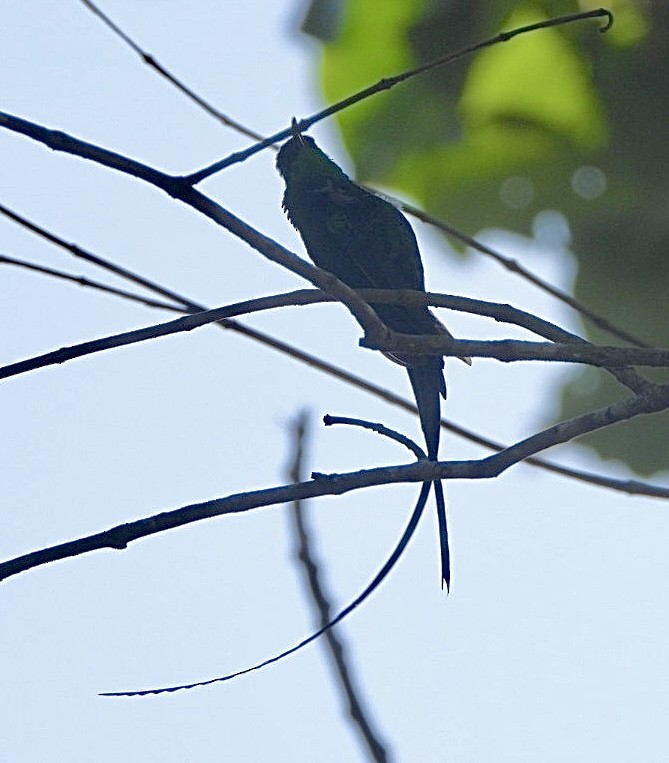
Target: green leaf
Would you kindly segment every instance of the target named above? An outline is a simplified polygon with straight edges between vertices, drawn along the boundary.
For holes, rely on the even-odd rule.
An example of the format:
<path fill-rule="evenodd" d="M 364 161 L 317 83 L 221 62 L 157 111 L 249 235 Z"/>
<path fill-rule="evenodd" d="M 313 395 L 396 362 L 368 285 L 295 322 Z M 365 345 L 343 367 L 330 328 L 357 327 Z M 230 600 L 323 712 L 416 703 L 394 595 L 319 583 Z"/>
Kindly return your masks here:
<path fill-rule="evenodd" d="M 577 146 L 590 149 L 602 146 L 606 136 L 606 128 L 598 96 L 590 75 L 589 66 L 572 43 L 554 27 L 515 38 L 509 42 L 489 47 L 478 54 L 471 64 L 459 105 L 459 113 L 468 131 L 487 124 L 507 122 L 525 124 L 562 136 Z M 544 14 L 533 3 L 518 7 L 505 22 L 505 28 L 513 29 L 545 19 Z"/>
<path fill-rule="evenodd" d="M 321 64 L 321 78 L 323 90 L 329 102 L 334 102 L 391 74 L 400 72 L 413 66 L 413 58 L 409 42 L 406 38 L 406 30 L 420 14 L 423 3 L 412 0 L 385 0 L 380 7 L 378 2 L 352 2 L 347 2 L 339 38 L 324 48 Z M 356 156 L 364 147 L 365 142 L 360 139 L 359 133 L 365 130 L 365 125 L 397 98 L 394 93 L 380 93 L 339 114 L 338 118 L 352 155 Z"/>
<path fill-rule="evenodd" d="M 562 211 L 569 220 L 579 266 L 575 284 L 577 298 L 651 344 L 669 345 L 669 186 L 667 182 L 669 147 L 664 126 L 669 123 L 669 58 L 666 54 L 669 20 L 663 4 L 639 0 L 609 0 L 616 19 L 612 31 L 598 36 L 596 20 L 538 31 L 486 49 L 467 60 L 422 75 L 343 112 L 337 119 L 360 180 L 397 190 L 469 235 L 493 226 L 530 234 L 536 214 L 548 208 Z M 328 103 L 382 79 L 522 24 L 598 6 L 595 0 L 421 0 L 347 1 L 339 37 L 324 49 L 320 71 Z M 669 467 L 660 439 L 668 432 L 666 416 L 640 418 L 585 439 L 605 457 L 622 459 L 642 474 Z M 616 393 L 600 372 L 586 372 L 564 390 L 562 416 L 610 403 Z M 612 341 L 586 325 L 584 334 L 594 341 Z M 590 391 L 586 397 L 579 390 L 584 382 Z"/>

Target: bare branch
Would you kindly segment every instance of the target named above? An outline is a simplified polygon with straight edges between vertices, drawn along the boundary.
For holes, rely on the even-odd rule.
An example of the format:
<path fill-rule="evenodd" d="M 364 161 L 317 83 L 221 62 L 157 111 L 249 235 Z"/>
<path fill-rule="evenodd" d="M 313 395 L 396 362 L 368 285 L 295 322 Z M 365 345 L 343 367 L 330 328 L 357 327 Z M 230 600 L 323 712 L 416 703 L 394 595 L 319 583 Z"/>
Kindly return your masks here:
<path fill-rule="evenodd" d="M 0 255 L 0 264 L 14 266 L 61 280 L 69 281 L 83 287 L 90 288 L 153 308 L 182 311 L 182 307 L 172 304 L 155 300 L 87 278 L 44 266 L 17 258 L 4 255 Z"/>
<path fill-rule="evenodd" d="M 448 235 L 460 241 L 470 247 L 494 259 L 505 267 L 579 312 L 593 323 L 610 334 L 639 347 L 649 346 L 641 340 L 590 309 L 565 292 L 553 286 L 522 266 L 515 260 L 508 258 L 440 220 L 411 205 L 397 202 L 406 213 L 438 228 Z M 81 0 L 90 10 L 146 63 L 171 84 L 185 94 L 208 113 L 218 119 L 222 124 L 258 141 L 266 141 L 263 136 L 220 112 L 160 64 L 135 41 L 93 3 L 88 0 Z M 607 30 L 612 24 L 613 18 L 609 11 L 601 9 L 595 12 L 595 16 L 608 16 Z M 556 19 L 555 24 L 563 23 L 561 19 Z M 509 39 L 508 34 L 500 42 Z M 270 148 L 277 149 L 273 143 Z"/>
<path fill-rule="evenodd" d="M 394 441 L 404 446 L 414 455 L 419 459 L 426 459 L 427 455 L 421 447 L 411 439 L 402 434 L 391 429 L 382 424 L 355 418 L 339 416 L 335 416 L 328 414 L 323 417 L 323 422 L 325 426 L 340 425 L 354 426 L 373 431 Z"/>
<path fill-rule="evenodd" d="M 349 287 L 330 273 L 315 267 L 267 237 L 194 188 L 184 178 L 167 174 L 124 156 L 75 138 L 59 131 L 55 131 L 0 111 L 0 126 L 27 136 L 51 148 L 82 157 L 145 181 L 193 208 L 244 241 L 251 247 L 271 261 L 284 267 L 334 296 L 345 305 L 371 338 L 381 342 L 389 333 L 372 308 Z"/>
<path fill-rule="evenodd" d="M 416 414 L 417 410 L 415 404 L 393 392 L 287 343 L 233 320 L 225 319 L 214 324 L 221 328 L 234 331 L 265 345 L 313 368 L 372 394 L 390 404 Z M 88 252 L 73 244 L 69 244 L 59 237 L 30 221 L 0 205 L 0 211 L 39 235 L 75 255 L 159 294 L 165 295 L 184 305 L 184 309 L 173 307 L 172 311 L 187 312 L 202 312 L 205 307 L 182 295 L 166 289 L 158 284 Z M 563 466 L 541 458 L 529 457 L 524 463 L 559 475 L 632 495 L 658 496 L 659 487 L 637 480 L 621 480 Z M 522 312 L 505 305 L 498 305 L 499 315 L 508 315 L 508 320 L 549 338 L 564 339 L 575 336 L 533 316 L 531 325 L 526 323 Z M 503 450 L 505 446 L 462 427 L 449 420 L 442 419 L 441 425 L 444 429 L 493 451 Z M 462 297 L 447 297 L 443 295 L 428 295 L 431 305 L 450 307 L 446 300 L 456 300 L 464 310 L 468 300 Z M 426 301 L 425 293 L 397 292 L 394 297 Z M 323 292 L 303 290 L 292 294 L 310 294 L 319 299 L 329 299 Z M 484 303 L 478 302 L 479 314 L 484 314 Z"/>
<path fill-rule="evenodd" d="M 381 742 L 379 732 L 373 728 L 367 707 L 348 661 L 347 650 L 342 640 L 332 627 L 325 631 L 325 637 L 335 678 L 341 689 L 353 726 L 373 761 L 388 761 L 388 755 L 385 745 Z M 302 566 L 306 585 L 316 610 L 320 628 L 325 626 L 332 620 L 332 608 L 329 596 L 325 590 L 320 571 L 321 565 L 317 558 L 307 515 L 300 499 L 292 502 L 293 525 L 296 541 L 295 556 Z M 293 424 L 294 454 L 288 476 L 295 484 L 303 479 L 303 462 L 308 430 L 308 414 L 302 411 Z"/>
<path fill-rule="evenodd" d="M 367 335 L 360 340 L 361 346 L 376 349 L 410 352 L 414 354 L 441 354 L 463 357 L 473 356 L 494 358 L 507 362 L 522 360 L 547 360 L 565 362 L 576 362 L 606 367 L 635 391 L 642 391 L 649 383 L 630 370 L 624 378 L 612 368 L 631 364 L 655 366 L 669 365 L 669 350 L 661 348 L 627 348 L 594 346 L 534 316 L 506 305 L 499 306 L 481 301 L 443 295 L 429 295 L 425 301 L 473 312 L 480 308 L 489 315 L 497 315 L 497 319 L 534 326 L 539 332 L 574 338 L 572 342 L 553 344 L 510 340 L 492 341 L 465 341 L 446 336 L 426 336 L 393 334 L 381 324 L 381 331 L 389 338 L 380 342 Z M 303 291 L 255 299 L 193 314 L 167 322 L 66 347 L 5 366 L 0 369 L 0 380 L 51 365 L 59 364 L 83 356 L 160 337 L 188 331 L 235 316 L 282 306 L 327 301 L 329 296 Z M 370 291 L 377 301 L 407 302 L 407 293 L 385 293 L 378 290 Z M 352 291 L 357 301 L 373 312 L 363 297 L 367 298 L 367 290 Z"/>
<path fill-rule="evenodd" d="M 455 340 L 446 336 L 434 335 L 425 335 L 395 334 L 391 340 L 382 344 L 376 344 L 363 337 L 359 342 L 361 346 L 386 352 L 420 354 L 440 354 L 462 358 L 471 357 L 487 357 L 507 362 L 533 360 L 581 363 L 608 368 L 636 365 L 654 367 L 669 367 L 669 348 L 648 348 L 605 346 L 597 346 L 589 344 L 563 344 L 511 340 L 481 341 Z"/>
<path fill-rule="evenodd" d="M 643 414 L 656 413 L 669 408 L 669 384 L 652 386 L 643 393 L 560 423 L 521 441 L 491 456 L 480 460 L 441 462 L 422 461 L 408 465 L 368 469 L 350 473 L 327 475 L 314 473 L 312 481 L 233 495 L 184 507 L 118 526 L 97 534 L 27 554 L 0 564 L 0 580 L 41 565 L 103 548 L 122 550 L 132 541 L 170 529 L 224 514 L 244 512 L 256 508 L 327 495 L 340 495 L 357 489 L 403 482 L 429 482 L 446 479 L 489 479 L 497 476 L 510 467 L 545 449 L 574 439 L 579 436 Z M 669 498 L 669 488 L 656 488 L 655 497 Z"/>
<path fill-rule="evenodd" d="M 59 236 L 5 206 L 0 203 L 0 213 L 44 239 L 67 251 L 74 256 L 97 267 L 101 268 L 130 282 L 143 287 L 155 293 L 172 300 L 196 312 L 205 308 L 184 298 L 179 294 L 168 289 L 134 272 L 120 266 L 109 260 L 92 253 L 75 244 L 67 242 Z"/>
<path fill-rule="evenodd" d="M 222 113 L 187 86 L 162 65 L 150 54 L 146 52 L 128 35 L 90 0 L 80 0 L 84 5 L 102 20 L 104 24 L 138 55 L 143 61 L 199 106 L 207 113 L 212 116 L 224 125 L 230 127 L 243 134 L 256 140 L 262 140 L 262 136 Z"/>
<path fill-rule="evenodd" d="M 607 24 L 601 31 L 609 30 L 614 18 L 609 10 L 599 9 L 544 20 L 496 35 L 484 41 L 466 47 L 460 50 L 422 65 L 412 70 L 382 80 L 332 105 L 312 116 L 298 121 L 296 128 L 302 134 L 316 123 L 377 93 L 386 91 L 413 77 L 446 65 L 486 48 L 510 40 L 516 36 L 551 27 L 582 21 L 593 18 L 607 18 Z M 289 127 L 276 133 L 243 151 L 237 152 L 187 177 L 192 184 L 196 184 L 231 165 L 245 160 L 256 153 L 271 145 L 290 137 L 293 129 Z"/>

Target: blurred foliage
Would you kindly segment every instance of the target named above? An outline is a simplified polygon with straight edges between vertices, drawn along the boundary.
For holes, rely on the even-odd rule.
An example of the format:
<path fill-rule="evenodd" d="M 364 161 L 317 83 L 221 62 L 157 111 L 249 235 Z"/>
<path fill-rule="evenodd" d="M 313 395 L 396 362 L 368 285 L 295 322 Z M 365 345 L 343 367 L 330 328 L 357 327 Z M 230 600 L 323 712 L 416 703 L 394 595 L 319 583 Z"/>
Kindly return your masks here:
<path fill-rule="evenodd" d="M 530 234 L 536 214 L 548 208 L 562 211 L 569 220 L 578 267 L 575 297 L 650 344 L 669 345 L 669 142 L 665 133 L 669 118 L 669 3 L 665 0 L 610 0 L 607 6 L 615 15 L 614 27 L 602 36 L 597 31 L 600 19 L 541 30 L 486 49 L 452 65 L 428 73 L 339 113 L 337 120 L 360 181 L 391 187 L 420 203 L 425 210 L 468 233 L 493 226 Z M 327 22 L 322 31 L 309 13 L 309 33 L 323 39 L 320 75 L 325 98 L 329 104 L 377 81 L 518 26 L 550 17 L 600 7 L 589 0 L 358 0 L 313 0 L 312 5 Z M 613 427 L 581 440 L 605 457 L 621 459 L 642 475 L 668 468 L 669 413 Z M 561 417 L 571 416 L 625 395 L 605 373 L 587 369 L 563 389 Z M 612 344 L 611 338 L 585 327 L 590 339 Z"/>

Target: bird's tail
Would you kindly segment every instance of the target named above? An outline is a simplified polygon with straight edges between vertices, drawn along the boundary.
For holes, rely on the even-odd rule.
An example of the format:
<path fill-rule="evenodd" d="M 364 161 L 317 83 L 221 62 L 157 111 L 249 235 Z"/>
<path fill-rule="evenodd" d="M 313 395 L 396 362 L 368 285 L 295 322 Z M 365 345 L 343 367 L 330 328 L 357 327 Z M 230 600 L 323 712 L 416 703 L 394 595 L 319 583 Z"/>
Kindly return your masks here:
<path fill-rule="evenodd" d="M 420 416 L 421 425 L 425 438 L 429 460 L 438 460 L 438 453 L 441 415 L 440 406 L 440 396 L 445 398 L 446 390 L 443 375 L 443 359 L 427 356 L 418 363 L 408 366 L 408 371 Z M 450 585 L 450 557 L 444 495 L 441 481 L 434 481 L 434 488 L 437 510 L 441 558 L 441 570 L 442 580 L 448 589 Z"/>

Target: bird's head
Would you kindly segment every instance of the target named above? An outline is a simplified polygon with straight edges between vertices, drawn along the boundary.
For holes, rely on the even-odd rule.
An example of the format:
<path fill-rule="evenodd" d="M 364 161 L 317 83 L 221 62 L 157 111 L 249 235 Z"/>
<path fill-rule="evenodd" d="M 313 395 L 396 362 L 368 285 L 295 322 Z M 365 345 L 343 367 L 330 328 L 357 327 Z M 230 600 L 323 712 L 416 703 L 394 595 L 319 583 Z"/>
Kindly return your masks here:
<path fill-rule="evenodd" d="M 276 165 L 287 186 L 294 184 L 304 187 L 312 185 L 318 187 L 322 187 L 324 178 L 344 175 L 341 170 L 323 151 L 318 148 L 312 137 L 302 134 L 297 128 L 296 120 L 293 120 L 293 135 L 281 148 L 277 156 Z"/>

